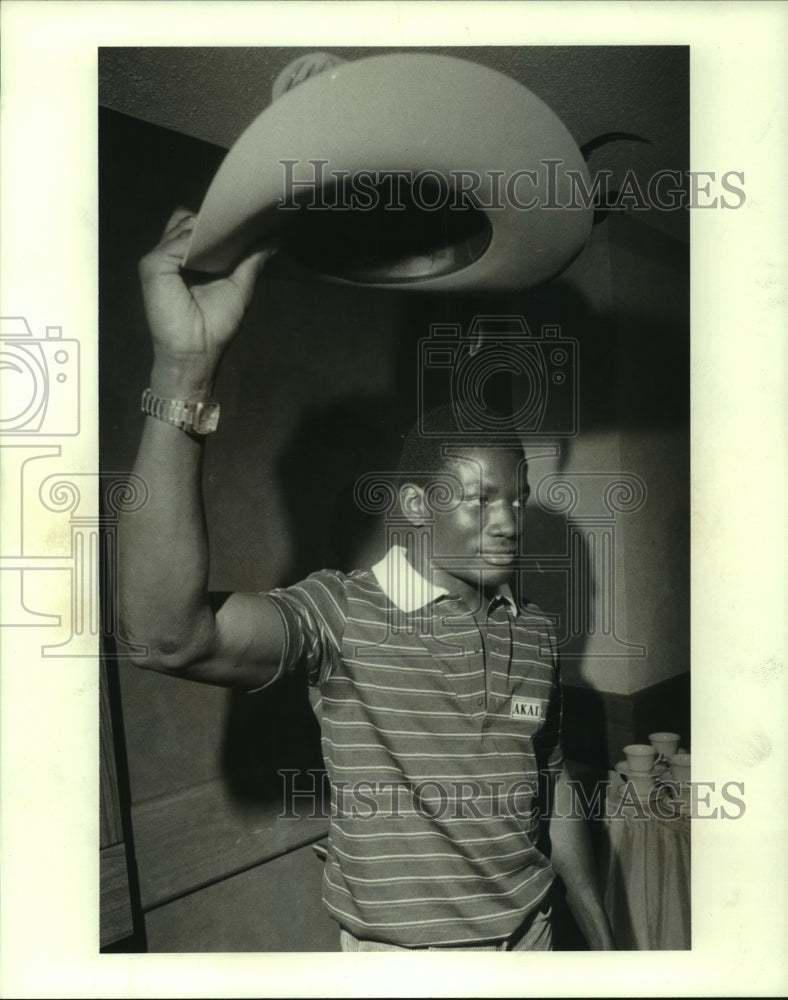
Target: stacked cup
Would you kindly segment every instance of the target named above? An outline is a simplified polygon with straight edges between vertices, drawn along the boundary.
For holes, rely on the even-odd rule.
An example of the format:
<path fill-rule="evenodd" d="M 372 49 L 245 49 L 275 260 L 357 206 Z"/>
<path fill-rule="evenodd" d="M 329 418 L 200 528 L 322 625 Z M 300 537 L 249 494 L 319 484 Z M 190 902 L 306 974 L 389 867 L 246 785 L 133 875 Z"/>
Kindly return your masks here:
<path fill-rule="evenodd" d="M 622 795 L 628 789 L 640 799 L 647 800 L 651 795 L 655 787 L 656 781 L 662 770 L 656 766 L 657 750 L 650 744 L 631 744 L 624 747 L 625 760 L 616 765 L 616 770 L 623 776 L 625 783 L 620 789 Z"/>
<path fill-rule="evenodd" d="M 651 744 L 655 749 L 657 753 L 657 764 L 661 767 L 663 771 L 667 768 L 667 762 L 669 757 L 676 754 L 678 750 L 680 738 L 679 734 L 667 732 L 657 732 L 649 735 L 649 740 Z"/>
<path fill-rule="evenodd" d="M 616 765 L 616 769 L 625 780 L 618 790 L 622 796 L 627 793 L 645 801 L 655 795 L 662 795 L 664 790 L 668 791 L 670 803 L 675 812 L 685 815 L 689 813 L 691 792 L 690 783 L 690 754 L 679 748 L 680 737 L 678 733 L 656 732 L 649 735 L 649 744 L 631 744 L 624 747 L 625 760 Z"/>
<path fill-rule="evenodd" d="M 691 807 L 691 788 L 690 784 L 691 770 L 691 754 L 684 752 L 671 754 L 668 758 L 670 782 L 667 787 L 671 796 L 673 807 L 682 815 L 689 814 Z"/>
<path fill-rule="evenodd" d="M 690 755 L 684 751 L 679 752 L 680 735 L 675 733 L 660 732 L 650 734 L 649 739 L 658 754 L 657 765 L 662 771 L 660 779 L 664 784 L 669 794 L 669 800 L 675 811 L 683 815 L 689 813 L 691 791 L 689 783 L 690 779 Z"/>

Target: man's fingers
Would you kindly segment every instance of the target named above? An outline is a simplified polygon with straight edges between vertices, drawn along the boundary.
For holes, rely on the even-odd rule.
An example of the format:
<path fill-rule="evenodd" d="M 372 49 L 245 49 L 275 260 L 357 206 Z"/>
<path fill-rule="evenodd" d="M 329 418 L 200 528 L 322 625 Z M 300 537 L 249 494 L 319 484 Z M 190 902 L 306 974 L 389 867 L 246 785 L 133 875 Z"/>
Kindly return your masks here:
<path fill-rule="evenodd" d="M 196 216 L 189 210 L 180 206 L 169 219 L 160 243 L 140 260 L 138 268 L 140 276 L 144 281 L 159 275 L 179 273 L 187 250 L 196 221 Z M 275 237 L 261 241 L 247 257 L 239 263 L 230 277 L 231 281 L 241 288 L 244 298 L 248 303 L 256 279 L 270 259 L 281 248 L 281 239 Z"/>
<path fill-rule="evenodd" d="M 162 241 L 169 237 L 180 227 L 187 223 L 193 224 L 196 219 L 195 214 L 190 210 L 183 207 L 179 207 L 174 212 L 166 224 L 162 238 Z"/>
<path fill-rule="evenodd" d="M 179 273 L 189 244 L 193 227 L 184 220 L 173 232 L 151 251 L 142 258 L 139 263 L 139 274 L 144 278 L 159 274 Z"/>

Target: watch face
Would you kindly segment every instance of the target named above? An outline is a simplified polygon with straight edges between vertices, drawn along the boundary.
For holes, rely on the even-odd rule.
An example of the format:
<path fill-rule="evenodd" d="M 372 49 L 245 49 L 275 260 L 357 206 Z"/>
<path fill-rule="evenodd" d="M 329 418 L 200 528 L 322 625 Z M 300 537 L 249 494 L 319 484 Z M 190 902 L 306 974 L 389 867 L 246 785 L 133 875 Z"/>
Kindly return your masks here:
<path fill-rule="evenodd" d="M 199 407 L 195 416 L 194 427 L 195 432 L 201 434 L 206 434 L 211 433 L 217 429 L 220 412 L 220 406 L 218 402 L 206 401 Z"/>

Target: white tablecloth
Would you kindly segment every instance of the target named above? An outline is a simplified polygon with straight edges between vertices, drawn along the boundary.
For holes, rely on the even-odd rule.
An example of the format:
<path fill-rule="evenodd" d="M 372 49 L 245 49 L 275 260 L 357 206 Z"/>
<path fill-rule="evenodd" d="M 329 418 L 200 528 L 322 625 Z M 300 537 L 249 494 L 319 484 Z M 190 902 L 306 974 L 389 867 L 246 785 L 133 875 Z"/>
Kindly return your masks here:
<path fill-rule="evenodd" d="M 610 814 L 602 820 L 603 836 L 601 859 L 605 907 L 612 926 L 618 948 L 644 950 L 685 950 L 691 948 L 690 863 L 690 820 L 683 817 L 662 819 L 650 814 L 638 817 L 629 809 L 629 815 Z"/>

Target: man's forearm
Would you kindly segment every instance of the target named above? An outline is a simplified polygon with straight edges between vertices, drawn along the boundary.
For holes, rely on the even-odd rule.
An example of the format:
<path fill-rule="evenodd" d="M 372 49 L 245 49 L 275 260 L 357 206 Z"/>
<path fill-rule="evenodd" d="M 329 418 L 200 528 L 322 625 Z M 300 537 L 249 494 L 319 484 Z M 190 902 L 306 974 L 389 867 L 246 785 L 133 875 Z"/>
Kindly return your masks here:
<path fill-rule="evenodd" d="M 615 945 L 607 916 L 604 910 L 588 831 L 585 820 L 574 816 L 572 806 L 572 796 L 568 774 L 564 768 L 554 785 L 553 814 L 550 821 L 551 858 L 554 866 L 566 886 L 568 906 L 591 950 L 614 950 Z"/>
<path fill-rule="evenodd" d="M 148 653 L 139 664 L 173 670 L 211 652 L 213 617 L 207 597 L 208 551 L 201 488 L 203 443 L 179 429 L 152 417 L 147 417 L 134 471 L 145 484 L 148 499 L 139 511 L 124 515 L 120 520 L 119 555 L 120 616 L 125 640 L 147 647 Z M 155 369 L 150 384 L 155 393 L 166 398 L 196 398 L 207 393 L 208 386 L 200 386 L 200 379 L 175 378 L 174 373 Z"/>

